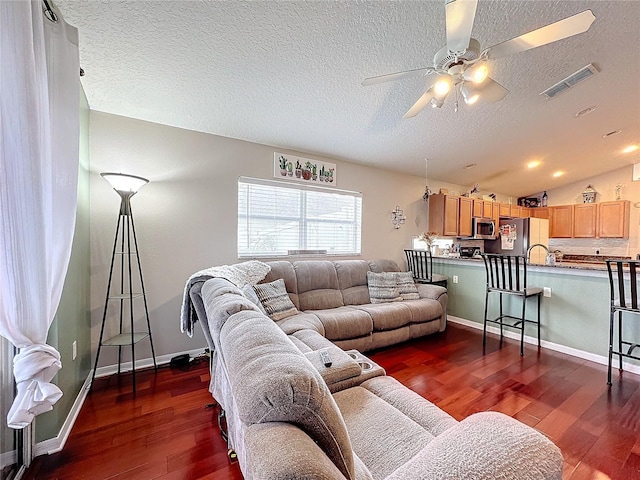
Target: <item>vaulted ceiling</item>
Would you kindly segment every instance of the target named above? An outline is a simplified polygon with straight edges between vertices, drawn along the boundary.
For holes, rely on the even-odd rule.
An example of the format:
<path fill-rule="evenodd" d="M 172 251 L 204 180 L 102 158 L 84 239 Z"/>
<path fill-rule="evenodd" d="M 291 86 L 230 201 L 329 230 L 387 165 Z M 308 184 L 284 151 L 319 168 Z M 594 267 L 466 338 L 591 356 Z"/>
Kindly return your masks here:
<path fill-rule="evenodd" d="M 492 77 L 511 92 L 496 104 L 468 106 L 461 101 L 456 113 L 452 95 L 441 109 L 426 109 L 410 120 L 401 118 L 426 89 L 424 76 L 364 87 L 360 83 L 367 77 L 432 65 L 434 53 L 445 44 L 445 0 L 417 1 L 94 1 L 56 0 L 66 20 L 80 29 L 81 64 L 87 74 L 82 80 L 91 108 L 99 111 L 356 162 L 424 176 L 425 158 L 429 158 L 428 177 L 460 185 L 480 184 L 481 192 L 498 192 L 515 196 L 532 194 L 640 162 L 640 151 L 623 154 L 621 149 L 640 140 L 640 1 L 545 1 L 479 1 L 472 35 L 485 48 L 590 8 L 596 18 L 589 31 L 549 45 L 489 62 Z M 538 94 L 591 62 L 601 71 L 551 100 Z M 577 112 L 593 106 L 595 110 L 587 116 L 575 117 Z M 527 169 L 525 165 L 534 159 L 543 162 L 536 169 Z M 562 177 L 551 178 L 555 171 L 566 171 Z M 603 138 L 606 133 L 618 130 L 622 133 Z"/>

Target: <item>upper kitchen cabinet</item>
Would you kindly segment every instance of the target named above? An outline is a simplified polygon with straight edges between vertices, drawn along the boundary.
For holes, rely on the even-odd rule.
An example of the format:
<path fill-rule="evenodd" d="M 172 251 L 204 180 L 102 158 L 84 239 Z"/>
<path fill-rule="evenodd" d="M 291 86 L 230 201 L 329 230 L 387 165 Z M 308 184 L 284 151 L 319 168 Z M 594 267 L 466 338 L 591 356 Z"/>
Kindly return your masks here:
<path fill-rule="evenodd" d="M 574 211 L 574 205 L 564 205 L 558 206 L 548 207 L 549 217 L 549 238 L 569 238 L 573 237 Z"/>
<path fill-rule="evenodd" d="M 429 230 L 435 232 L 440 236 L 458 236 L 459 218 L 459 197 L 445 194 L 435 194 L 430 196 L 428 201 L 429 205 Z M 469 219 L 471 215 L 471 210 L 469 210 Z"/>
<path fill-rule="evenodd" d="M 617 201 L 603 202 L 598 204 L 598 236 L 601 238 L 629 238 L 630 202 L 626 200 L 621 200 Z"/>
<path fill-rule="evenodd" d="M 548 207 L 538 207 L 536 208 L 530 208 L 530 217 L 535 218 L 539 218 L 548 219 L 549 217 L 549 212 Z"/>
<path fill-rule="evenodd" d="M 477 199 L 473 199 L 473 217 L 480 218 L 493 218 L 493 208 L 494 202 L 485 200 Z"/>
<path fill-rule="evenodd" d="M 459 197 L 459 214 L 458 221 L 459 219 L 458 230 L 458 236 L 463 237 L 470 237 L 472 234 L 472 225 L 473 199 L 466 197 Z"/>
<path fill-rule="evenodd" d="M 578 238 L 595 238 L 597 235 L 597 229 L 598 221 L 597 223 L 598 204 L 594 203 L 586 203 L 584 204 L 578 204 L 574 205 L 574 216 L 573 237 Z"/>

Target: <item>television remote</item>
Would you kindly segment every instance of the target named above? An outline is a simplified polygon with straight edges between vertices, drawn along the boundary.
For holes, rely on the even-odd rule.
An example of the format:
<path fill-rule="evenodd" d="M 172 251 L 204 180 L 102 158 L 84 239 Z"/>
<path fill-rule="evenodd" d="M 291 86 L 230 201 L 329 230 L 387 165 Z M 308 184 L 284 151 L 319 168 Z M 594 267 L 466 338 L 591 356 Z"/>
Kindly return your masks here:
<path fill-rule="evenodd" d="M 325 367 L 330 367 L 332 364 L 331 358 L 329 354 L 326 350 L 322 350 L 321 352 L 320 350 L 320 357 Z"/>

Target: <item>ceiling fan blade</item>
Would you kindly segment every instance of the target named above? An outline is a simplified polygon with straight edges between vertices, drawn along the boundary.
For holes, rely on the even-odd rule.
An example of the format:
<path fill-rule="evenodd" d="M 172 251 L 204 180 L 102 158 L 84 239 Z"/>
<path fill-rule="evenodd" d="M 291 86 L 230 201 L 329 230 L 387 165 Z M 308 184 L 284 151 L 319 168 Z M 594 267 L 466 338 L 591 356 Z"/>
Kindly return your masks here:
<path fill-rule="evenodd" d="M 434 96 L 434 92 L 432 88 L 429 88 L 416 102 L 403 117 L 404 119 L 411 118 L 417 115 L 420 111 L 426 107 Z"/>
<path fill-rule="evenodd" d="M 363 86 L 367 86 L 401 79 L 406 78 L 414 77 L 423 76 L 430 72 L 435 70 L 435 67 L 425 67 L 423 68 L 399 72 L 389 74 L 366 78 L 362 83 Z"/>
<path fill-rule="evenodd" d="M 580 13 L 524 34 L 520 36 L 490 47 L 486 50 L 488 57 L 492 59 L 507 56 L 541 46 L 582 33 L 588 30 L 595 19 L 591 10 L 586 10 Z"/>
<path fill-rule="evenodd" d="M 488 76 L 483 83 L 476 87 L 478 93 L 482 102 L 490 104 L 495 103 L 503 99 L 510 91 L 504 87 L 493 79 Z"/>
<path fill-rule="evenodd" d="M 477 6 L 477 0 L 448 0 L 446 7 L 446 20 L 447 50 L 454 52 L 463 52 L 468 49 Z"/>

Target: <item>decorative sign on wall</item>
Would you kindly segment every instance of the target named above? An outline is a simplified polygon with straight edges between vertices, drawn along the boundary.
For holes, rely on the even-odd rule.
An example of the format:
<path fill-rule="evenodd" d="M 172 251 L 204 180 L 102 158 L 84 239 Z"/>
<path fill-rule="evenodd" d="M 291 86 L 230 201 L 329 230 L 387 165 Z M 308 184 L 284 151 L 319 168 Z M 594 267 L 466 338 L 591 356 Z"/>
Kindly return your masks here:
<path fill-rule="evenodd" d="M 274 177 L 277 178 L 315 184 L 321 184 L 331 186 L 335 186 L 337 182 L 336 173 L 336 164 L 309 159 L 292 155 L 274 152 Z"/>

